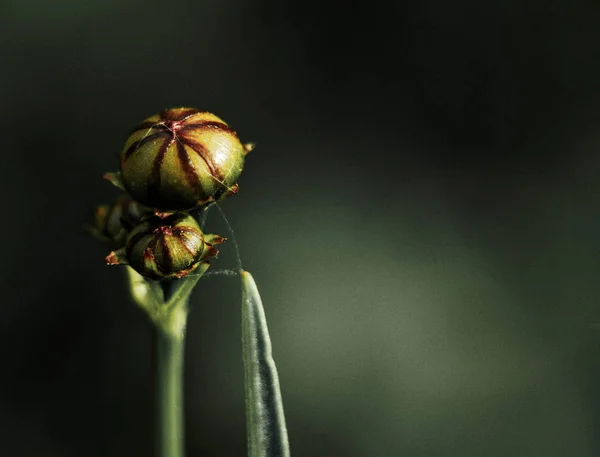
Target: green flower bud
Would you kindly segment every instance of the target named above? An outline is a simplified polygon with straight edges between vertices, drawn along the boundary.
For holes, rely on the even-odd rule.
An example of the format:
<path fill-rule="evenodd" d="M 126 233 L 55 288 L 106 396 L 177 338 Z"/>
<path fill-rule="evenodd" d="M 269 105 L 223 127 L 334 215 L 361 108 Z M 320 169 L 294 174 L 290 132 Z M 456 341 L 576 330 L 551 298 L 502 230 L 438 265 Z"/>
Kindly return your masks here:
<path fill-rule="evenodd" d="M 121 155 L 120 172 L 120 179 L 124 188 L 137 200 L 149 206 L 163 211 L 184 210 L 210 203 L 237 192 L 238 188 L 236 182 L 243 168 L 245 155 L 254 147 L 250 144 L 242 144 L 233 130 L 223 121 L 215 115 L 192 108 L 176 108 L 164 110 L 159 114 L 149 117 L 136 127 L 126 142 Z"/>
<path fill-rule="evenodd" d="M 145 219 L 135 227 L 129 233 L 125 247 L 112 252 L 105 258 L 108 265 L 128 264 L 144 277 L 152 279 L 179 278 L 184 277 L 195 269 L 199 263 L 209 258 L 216 257 L 218 251 L 213 245 L 223 242 L 225 238 L 215 235 L 207 235 L 202 232 L 196 220 L 188 214 L 183 212 L 178 212 L 166 215 L 154 215 Z"/>
<path fill-rule="evenodd" d="M 122 196 L 112 205 L 102 205 L 95 209 L 95 224 L 88 229 L 93 235 L 117 248 L 125 245 L 128 232 L 141 220 L 142 216 L 151 212 L 150 208 L 146 207 L 134 200 L 129 196 Z"/>

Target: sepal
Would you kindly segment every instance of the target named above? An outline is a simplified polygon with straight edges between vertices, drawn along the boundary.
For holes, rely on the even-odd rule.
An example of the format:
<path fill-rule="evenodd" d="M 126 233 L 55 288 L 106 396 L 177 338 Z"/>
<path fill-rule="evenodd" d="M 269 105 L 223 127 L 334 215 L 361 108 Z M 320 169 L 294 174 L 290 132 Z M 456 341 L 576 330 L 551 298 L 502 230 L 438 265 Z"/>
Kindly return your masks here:
<path fill-rule="evenodd" d="M 129 264 L 125 247 L 123 247 L 116 250 L 110 252 L 105 258 L 106 264 L 109 265 L 127 265 Z"/>
<path fill-rule="evenodd" d="M 108 172 L 103 175 L 103 178 L 110 182 L 112 184 L 116 187 L 124 191 L 126 191 L 126 189 L 121 177 L 121 173 L 119 171 L 115 172 Z"/>

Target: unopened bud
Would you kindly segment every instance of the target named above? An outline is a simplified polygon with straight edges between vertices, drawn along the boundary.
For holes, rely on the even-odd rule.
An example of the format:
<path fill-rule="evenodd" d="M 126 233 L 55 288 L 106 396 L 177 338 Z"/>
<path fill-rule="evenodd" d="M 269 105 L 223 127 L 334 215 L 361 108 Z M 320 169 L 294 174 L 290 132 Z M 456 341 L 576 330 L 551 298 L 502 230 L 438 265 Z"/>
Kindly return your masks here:
<path fill-rule="evenodd" d="M 152 211 L 143 205 L 134 200 L 129 196 L 122 196 L 112 205 L 102 205 L 95 209 L 95 222 L 93 226 L 88 228 L 92 234 L 115 247 L 123 247 L 126 241 L 128 232 L 139 222 L 143 215 L 148 214 Z"/>
<path fill-rule="evenodd" d="M 137 200 L 153 208 L 165 211 L 184 210 L 210 203 L 237 192 L 238 188 L 236 182 L 243 168 L 245 155 L 253 148 L 252 144 L 242 144 L 235 133 L 225 122 L 215 115 L 192 108 L 176 108 L 165 110 L 158 114 L 148 118 L 136 127 L 126 142 L 121 155 L 120 172 L 120 183 Z"/>
<path fill-rule="evenodd" d="M 143 276 L 152 279 L 179 278 L 184 277 L 195 269 L 201 261 L 217 256 L 218 252 L 214 245 L 222 242 L 226 239 L 217 235 L 204 234 L 195 219 L 187 213 L 179 212 L 167 215 L 154 215 L 144 220 L 129 233 L 125 247 L 112 252 L 105 258 L 108 265 L 128 264 Z"/>

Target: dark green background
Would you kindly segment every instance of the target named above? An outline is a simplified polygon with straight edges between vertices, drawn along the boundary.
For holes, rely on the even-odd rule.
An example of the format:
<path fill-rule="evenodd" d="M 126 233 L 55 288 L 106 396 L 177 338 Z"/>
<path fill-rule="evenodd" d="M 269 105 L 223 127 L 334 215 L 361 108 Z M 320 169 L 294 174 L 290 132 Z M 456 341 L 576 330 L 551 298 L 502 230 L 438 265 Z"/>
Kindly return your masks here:
<path fill-rule="evenodd" d="M 7 0 L 0 7 L 0 144 L 2 148 L 2 309 L 0 320 L 0 456 L 144 457 L 152 455 L 154 441 L 152 331 L 143 314 L 128 301 L 123 271 L 102 265 L 107 250 L 81 230 L 96 204 L 112 201 L 119 193 L 100 177 L 118 166 L 117 157 L 132 126 L 163 108 L 186 105 L 209 110 L 224 118 L 244 140 L 258 142 L 240 179 L 241 193 L 221 203 L 236 233 L 244 266 L 254 275 L 263 296 L 279 369 L 294 457 L 498 456 L 591 457 L 600 455 L 600 311 L 599 307 L 600 199 L 600 4 L 595 0 L 363 2 L 352 8 L 348 2 L 210 1 L 183 2 Z M 187 349 L 187 456 L 244 456 L 245 444 L 238 280 L 228 276 L 204 279 L 194 294 Z M 214 269 L 235 267 L 232 243 L 224 247 Z M 216 212 L 212 213 L 208 229 L 228 235 Z"/>

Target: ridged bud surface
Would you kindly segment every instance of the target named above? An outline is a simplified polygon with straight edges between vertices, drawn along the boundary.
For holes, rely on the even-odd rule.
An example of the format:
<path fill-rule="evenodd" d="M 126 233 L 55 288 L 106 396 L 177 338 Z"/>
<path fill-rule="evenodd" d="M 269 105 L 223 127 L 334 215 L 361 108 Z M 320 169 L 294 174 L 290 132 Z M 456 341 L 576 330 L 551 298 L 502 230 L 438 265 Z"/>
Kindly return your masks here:
<path fill-rule="evenodd" d="M 112 205 L 103 205 L 97 208 L 95 214 L 95 223 L 93 229 L 93 234 L 116 247 L 124 246 L 127 238 L 128 232 L 139 222 L 143 215 L 148 213 L 151 210 L 128 196 L 122 196 Z"/>
<path fill-rule="evenodd" d="M 127 191 L 137 200 L 149 206 L 163 211 L 182 210 L 188 209 L 214 201 L 237 192 L 237 180 L 243 168 L 245 155 L 249 147 L 242 144 L 235 133 L 227 124 L 214 114 L 199 111 L 193 108 L 176 108 L 166 110 L 143 121 L 133 132 L 127 140 L 121 155 L 120 171 L 123 184 Z"/>
<path fill-rule="evenodd" d="M 177 212 L 166 217 L 153 216 L 136 226 L 130 233 L 127 240 L 126 249 L 127 263 L 143 276 L 153 279 L 160 279 L 172 277 L 183 277 L 195 268 L 199 262 L 209 257 L 215 257 L 217 250 L 207 243 L 204 235 L 195 219 L 186 213 Z"/>

